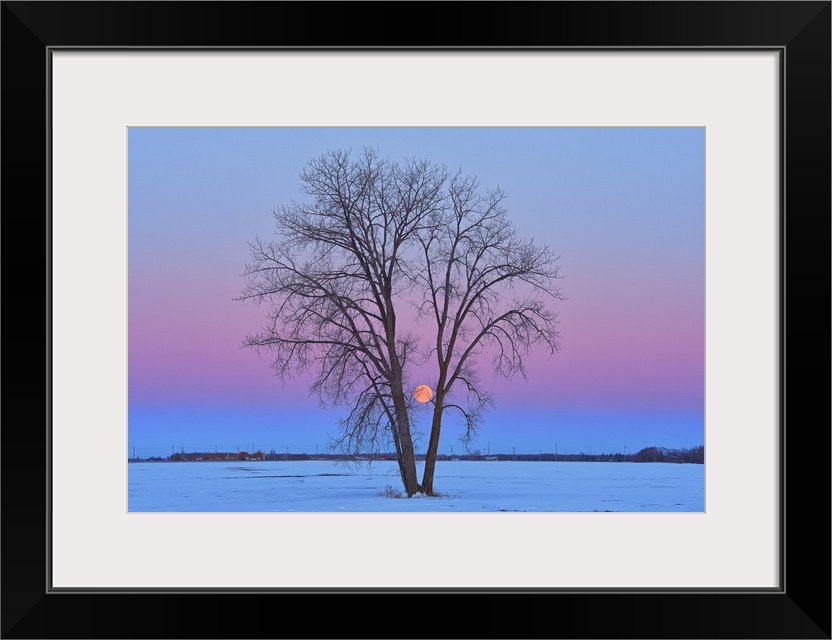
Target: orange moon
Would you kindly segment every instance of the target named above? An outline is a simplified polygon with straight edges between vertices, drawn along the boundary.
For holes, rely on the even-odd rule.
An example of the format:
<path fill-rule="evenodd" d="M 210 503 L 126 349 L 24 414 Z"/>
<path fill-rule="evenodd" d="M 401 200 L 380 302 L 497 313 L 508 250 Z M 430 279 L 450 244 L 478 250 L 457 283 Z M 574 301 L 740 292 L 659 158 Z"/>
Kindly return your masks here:
<path fill-rule="evenodd" d="M 424 385 L 418 385 L 414 391 L 414 398 L 419 402 L 423 403 L 428 401 L 432 398 L 433 392 L 428 386 Z"/>

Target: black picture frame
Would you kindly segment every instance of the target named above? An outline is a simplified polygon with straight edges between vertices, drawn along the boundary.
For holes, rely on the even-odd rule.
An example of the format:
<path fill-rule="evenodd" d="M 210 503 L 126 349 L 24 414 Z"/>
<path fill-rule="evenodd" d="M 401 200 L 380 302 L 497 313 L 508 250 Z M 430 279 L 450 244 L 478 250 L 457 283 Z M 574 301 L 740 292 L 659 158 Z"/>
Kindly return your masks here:
<path fill-rule="evenodd" d="M 323 637 L 830 638 L 830 132 L 830 2 L 657 2 L 318 3 L 268 2 L 2 2 L 0 44 L 2 48 L 2 349 L 2 447 L 1 631 L 3 638 Z M 50 445 L 49 132 L 50 51 L 67 47 L 91 49 L 158 48 L 210 49 L 217 48 L 511 49 L 515 48 L 777 50 L 781 60 L 781 267 L 781 584 L 775 590 L 482 590 L 360 590 L 152 592 L 98 590 L 55 593 L 48 576 Z M 683 572 L 684 549 L 678 558 L 644 558 L 645 562 L 679 562 Z"/>

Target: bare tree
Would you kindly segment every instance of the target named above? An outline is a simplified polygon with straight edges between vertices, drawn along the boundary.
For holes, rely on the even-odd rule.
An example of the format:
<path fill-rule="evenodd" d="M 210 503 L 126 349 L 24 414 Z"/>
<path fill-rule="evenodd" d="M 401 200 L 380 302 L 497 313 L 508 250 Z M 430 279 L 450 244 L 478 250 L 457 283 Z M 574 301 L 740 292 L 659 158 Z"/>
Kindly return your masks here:
<path fill-rule="evenodd" d="M 434 495 L 433 482 L 443 415 L 448 410 L 458 411 L 466 424 L 465 437 L 471 440 L 492 398 L 477 378 L 477 357 L 486 353 L 492 357 L 495 370 L 506 377 L 521 372 L 532 345 L 541 344 L 553 354 L 558 350 L 557 315 L 546 307 L 547 301 L 564 298 L 553 284 L 559 275 L 550 249 L 519 238 L 502 205 L 504 197 L 500 190 L 482 193 L 476 179 L 448 175 L 445 168 L 422 159 L 397 164 L 380 158 L 374 150 L 367 149 L 354 161 L 348 151 L 333 151 L 309 162 L 301 174 L 302 191 L 311 201 L 293 202 L 274 211 L 278 240 L 250 242 L 251 260 L 245 267 L 246 284 L 240 299 L 268 304 L 267 321 L 260 333 L 246 337 L 244 345 L 271 353 L 276 373 L 285 379 L 297 372 L 313 372 L 312 388 L 322 405 L 347 407 L 335 446 L 353 455 L 391 443 L 395 448 L 402 481 L 408 498 L 418 492 Z M 418 484 L 411 422 L 414 406 L 407 382 L 407 371 L 421 351 L 417 326 L 406 332 L 397 323 L 397 308 L 412 303 L 431 327 L 426 355 L 435 357 L 438 371 L 423 483 Z"/>
<path fill-rule="evenodd" d="M 365 447 L 393 440 L 402 480 L 408 497 L 419 491 L 409 415 L 410 394 L 404 392 L 404 373 L 415 346 L 415 337 L 398 331 L 395 300 L 410 285 L 406 249 L 416 241 L 415 231 L 443 202 L 442 187 L 446 179 L 444 169 L 424 161 L 412 161 L 400 166 L 381 159 L 369 148 L 356 160 L 351 160 L 349 152 L 333 151 L 309 162 L 301 174 L 302 193 L 312 198 L 308 203 L 293 202 L 274 211 L 279 241 L 262 242 L 259 238 L 250 243 L 251 261 L 245 268 L 246 285 L 240 298 L 269 303 L 266 325 L 259 334 L 247 336 L 243 344 L 273 353 L 273 366 L 283 379 L 299 371 L 314 371 L 315 379 L 312 388 L 324 406 L 346 405 L 350 410 L 340 423 L 342 436 L 336 446 L 355 455 Z"/>
<path fill-rule="evenodd" d="M 559 278 L 557 258 L 547 246 L 536 246 L 533 241 L 521 239 L 502 205 L 505 195 L 500 189 L 482 192 L 477 180 L 458 173 L 449 180 L 444 208 L 432 214 L 418 233 L 421 250 L 420 266 L 413 274 L 423 295 L 419 313 L 434 320 L 436 331 L 432 350 L 438 369 L 431 428 L 422 483 L 423 492 L 432 496 L 435 467 L 443 415 L 449 409 L 463 416 L 465 427 L 463 439 L 466 446 L 475 436 L 485 410 L 493 404 L 492 398 L 477 376 L 478 356 L 490 354 L 495 372 L 507 378 L 519 372 L 526 378 L 525 362 L 533 344 L 554 355 L 560 348 L 556 313 L 547 307 L 548 302 L 565 299 L 555 284 Z"/>

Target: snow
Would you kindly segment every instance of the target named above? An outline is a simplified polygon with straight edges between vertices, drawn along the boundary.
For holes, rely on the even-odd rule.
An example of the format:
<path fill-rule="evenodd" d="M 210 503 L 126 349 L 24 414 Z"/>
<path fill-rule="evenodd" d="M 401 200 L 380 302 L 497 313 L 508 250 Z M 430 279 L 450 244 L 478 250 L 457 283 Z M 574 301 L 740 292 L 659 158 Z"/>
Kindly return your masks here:
<path fill-rule="evenodd" d="M 377 461 L 350 466 L 330 461 L 302 461 L 206 462 L 134 462 L 128 464 L 128 511 L 133 512 L 485 512 L 704 512 L 704 465 L 661 463 L 484 461 L 437 461 L 434 489 L 443 496 L 429 498 L 419 494 L 410 499 L 390 497 L 387 493 L 403 492 L 395 461 Z M 416 465 L 420 479 L 424 462 Z"/>

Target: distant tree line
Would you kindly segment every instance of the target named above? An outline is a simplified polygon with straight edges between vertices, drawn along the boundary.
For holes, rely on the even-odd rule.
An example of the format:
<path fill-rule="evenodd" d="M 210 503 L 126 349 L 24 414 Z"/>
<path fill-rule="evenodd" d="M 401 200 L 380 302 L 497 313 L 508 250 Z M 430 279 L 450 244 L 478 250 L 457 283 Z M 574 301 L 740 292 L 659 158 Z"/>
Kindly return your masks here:
<path fill-rule="evenodd" d="M 186 452 L 174 453 L 166 459 L 169 461 L 179 462 L 186 461 L 236 461 L 259 460 L 264 460 L 268 459 L 266 454 L 259 450 L 254 453 L 249 453 L 245 451 L 231 452 Z"/>
<path fill-rule="evenodd" d="M 535 454 L 519 453 L 487 455 L 477 450 L 467 454 L 455 456 L 441 455 L 437 459 L 482 460 L 493 460 L 504 461 L 508 460 L 525 461 L 603 462 L 656 462 L 704 464 L 704 445 L 691 448 L 673 449 L 651 446 L 632 454 L 614 453 L 603 453 L 597 454 L 581 452 L 572 454 L 539 452 Z"/>
<path fill-rule="evenodd" d="M 698 446 L 688 449 L 669 449 L 662 447 L 647 447 L 634 454 L 631 461 L 636 462 L 658 462 L 687 463 L 704 464 L 704 446 Z"/>
<path fill-rule="evenodd" d="M 651 462 L 704 464 L 704 445 L 690 448 L 674 449 L 651 446 L 632 454 L 614 453 L 604 453 L 596 454 L 583 452 L 570 454 L 561 453 L 509 454 L 483 454 L 480 450 L 458 455 L 437 454 L 436 460 L 515 461 L 580 462 Z M 272 461 L 339 460 L 356 459 L 352 456 L 333 454 L 312 455 L 304 453 L 278 453 L 273 449 L 266 453 L 259 451 L 249 453 L 245 451 L 235 452 L 185 452 L 175 453 L 167 457 L 135 458 L 130 460 L 187 462 L 202 461 L 247 461 L 268 460 Z M 358 455 L 357 460 L 374 461 L 395 460 L 395 453 L 382 453 L 377 452 Z M 416 460 L 425 461 L 425 454 L 416 454 Z"/>

